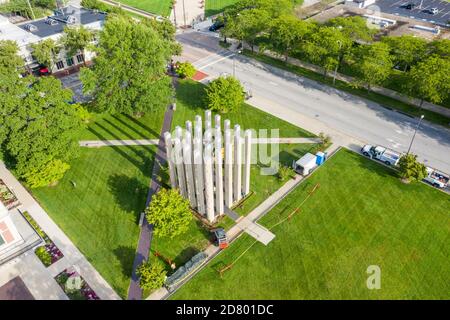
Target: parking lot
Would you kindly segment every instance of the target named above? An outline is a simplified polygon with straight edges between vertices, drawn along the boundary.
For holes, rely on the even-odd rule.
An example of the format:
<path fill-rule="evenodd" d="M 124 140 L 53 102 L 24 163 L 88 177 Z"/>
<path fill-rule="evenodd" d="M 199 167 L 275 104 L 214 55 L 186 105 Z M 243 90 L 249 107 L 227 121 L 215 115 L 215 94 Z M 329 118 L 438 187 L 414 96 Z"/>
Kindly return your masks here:
<path fill-rule="evenodd" d="M 421 0 L 378 0 L 375 4 L 379 7 L 382 12 L 398 15 L 422 21 L 440 24 L 449 24 L 450 18 L 450 2 L 443 0 L 423 0 L 421 8 L 420 7 Z M 438 8 L 438 14 L 431 14 L 429 10 L 432 8 Z M 415 4 L 415 8 L 410 9 L 406 9 L 404 6 L 408 4 Z"/>

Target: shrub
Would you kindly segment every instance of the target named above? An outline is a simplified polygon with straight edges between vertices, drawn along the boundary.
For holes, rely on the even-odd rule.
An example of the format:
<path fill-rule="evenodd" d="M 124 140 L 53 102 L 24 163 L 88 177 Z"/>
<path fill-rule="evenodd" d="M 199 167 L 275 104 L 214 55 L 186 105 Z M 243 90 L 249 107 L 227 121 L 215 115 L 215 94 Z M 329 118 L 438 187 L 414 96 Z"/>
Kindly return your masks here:
<path fill-rule="evenodd" d="M 139 284 L 142 289 L 146 290 L 157 289 L 163 286 L 166 276 L 166 272 L 161 264 L 157 263 L 152 263 L 152 265 L 149 261 L 145 261 L 137 268 L 136 272 L 140 278 Z"/>
<path fill-rule="evenodd" d="M 425 165 L 417 161 L 417 155 L 411 154 L 404 154 L 399 160 L 399 174 L 401 178 L 407 181 L 416 180 L 422 180 L 427 174 Z"/>
<path fill-rule="evenodd" d="M 320 145 L 320 149 L 323 150 L 328 147 L 331 143 L 332 142 L 331 137 L 331 136 L 324 134 L 326 133 L 320 132 L 318 136 L 321 141 Z"/>
<path fill-rule="evenodd" d="M 36 255 L 46 267 L 50 266 L 52 263 L 52 258 L 50 254 L 46 249 L 45 246 L 41 246 L 36 249 L 35 252 Z"/>
<path fill-rule="evenodd" d="M 278 171 L 278 175 L 277 175 L 279 180 L 284 181 L 290 178 L 294 175 L 293 169 L 287 166 L 285 166 L 281 165 Z"/>
<path fill-rule="evenodd" d="M 177 63 L 176 67 L 176 71 L 177 75 L 181 78 L 191 78 L 196 72 L 195 68 L 191 63 L 187 62 L 183 62 L 181 63 Z"/>

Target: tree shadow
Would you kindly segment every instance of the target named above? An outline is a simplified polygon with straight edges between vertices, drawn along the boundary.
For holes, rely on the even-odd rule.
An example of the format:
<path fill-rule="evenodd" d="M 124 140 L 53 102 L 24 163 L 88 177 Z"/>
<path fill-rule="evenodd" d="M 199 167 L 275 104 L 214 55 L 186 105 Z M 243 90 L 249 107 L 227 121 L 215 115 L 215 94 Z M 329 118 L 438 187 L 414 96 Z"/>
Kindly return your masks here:
<path fill-rule="evenodd" d="M 114 249 L 113 252 L 119 262 L 120 262 L 122 270 L 123 276 L 124 274 L 127 278 L 128 277 L 132 274 L 133 266 L 133 262 L 135 257 L 135 253 L 136 253 L 134 248 L 127 246 L 123 246 L 121 245 Z"/>
<path fill-rule="evenodd" d="M 129 115 L 125 114 L 122 115 L 126 117 L 126 118 L 134 123 L 144 129 L 156 138 L 159 138 L 160 134 L 153 129 L 145 125 L 133 117 Z M 124 124 L 131 128 L 131 126 L 130 125 L 125 123 L 124 121 L 117 117 L 118 116 L 113 115 L 113 119 L 114 118 Z M 137 133 L 136 129 L 132 129 L 135 130 Z"/>
<path fill-rule="evenodd" d="M 185 81 L 182 83 L 180 83 L 176 93 L 176 97 L 179 102 L 183 104 L 187 109 L 199 112 L 205 109 L 204 103 L 204 99 L 205 95 L 204 90 L 205 86 L 200 83 L 192 81 Z"/>
<path fill-rule="evenodd" d="M 136 204 L 140 203 L 144 204 L 147 194 L 147 187 L 139 180 L 135 177 L 129 177 L 123 174 L 114 174 L 108 178 L 108 187 L 110 192 L 112 193 L 116 200 L 116 203 L 120 205 L 121 209 L 129 213 L 134 213 L 138 223 L 140 216 L 140 212 L 146 208 L 143 207 L 137 210 Z"/>
<path fill-rule="evenodd" d="M 177 268 L 183 265 L 188 261 L 194 256 L 200 252 L 199 249 L 191 246 L 184 249 L 176 256 L 174 260 L 173 260 L 177 267 Z"/>

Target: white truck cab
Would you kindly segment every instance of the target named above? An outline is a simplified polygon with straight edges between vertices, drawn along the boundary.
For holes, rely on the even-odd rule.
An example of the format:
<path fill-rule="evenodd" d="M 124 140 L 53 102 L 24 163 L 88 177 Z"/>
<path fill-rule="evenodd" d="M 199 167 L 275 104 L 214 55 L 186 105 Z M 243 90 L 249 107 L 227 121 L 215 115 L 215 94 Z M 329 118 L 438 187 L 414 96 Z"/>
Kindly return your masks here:
<path fill-rule="evenodd" d="M 362 154 L 368 157 L 376 159 L 386 164 L 387 165 L 393 165 L 393 166 L 397 165 L 401 155 L 400 154 L 381 146 L 364 145 L 361 150 Z"/>

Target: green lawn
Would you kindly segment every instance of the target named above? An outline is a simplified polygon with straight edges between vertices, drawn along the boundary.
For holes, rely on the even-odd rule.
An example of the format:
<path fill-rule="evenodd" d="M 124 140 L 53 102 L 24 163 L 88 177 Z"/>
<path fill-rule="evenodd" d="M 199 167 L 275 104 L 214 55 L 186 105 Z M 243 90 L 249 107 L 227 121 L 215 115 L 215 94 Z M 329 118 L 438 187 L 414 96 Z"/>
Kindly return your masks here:
<path fill-rule="evenodd" d="M 121 147 L 80 148 L 80 157 L 70 162 L 71 168 L 57 186 L 35 189 L 32 193 L 49 214 L 101 274 L 122 297 L 126 298 L 137 241 L 139 236 L 138 219 L 144 208 L 156 146 L 137 147 Z M 124 115 L 103 115 L 95 114 L 87 128 L 79 131 L 79 140 L 134 139 L 147 139 L 158 138 L 161 128 L 164 113 L 163 109 L 137 119 Z M 152 254 L 156 251 L 175 262 L 178 267 L 183 264 L 195 254 L 206 247 L 210 238 L 209 232 L 194 218 L 187 233 L 172 239 L 154 237 L 152 244 Z M 243 105 L 241 112 L 228 115 L 233 123 L 239 123 L 245 128 L 281 128 L 281 136 L 304 137 L 313 135 L 296 127 L 247 105 Z M 192 120 L 198 112 L 203 115 L 201 104 L 203 85 L 192 81 L 181 81 L 177 91 L 177 107 L 173 123 L 182 125 L 188 119 Z M 255 165 L 252 169 L 252 189 L 254 193 L 237 211 L 241 214 L 245 214 L 255 207 L 284 183 L 273 176 L 260 176 L 259 167 Z M 282 145 L 280 151 L 280 161 L 285 164 L 290 164 L 293 159 L 316 149 L 317 145 Z M 234 224 L 226 216 L 219 224 L 227 228 Z M 168 180 L 167 173 L 160 176 L 164 184 Z"/>
<path fill-rule="evenodd" d="M 94 114 L 94 117 L 85 130 L 81 130 L 79 136 L 79 140 L 105 140 L 128 139 L 155 139 L 159 138 L 165 109 L 161 109 L 154 112 L 146 114 L 140 118 L 136 118 L 126 115 L 121 114 L 107 115 Z"/>
<path fill-rule="evenodd" d="M 234 4 L 240 0 L 206 0 L 205 13 L 206 17 L 211 16 L 222 12 L 228 7 Z"/>
<path fill-rule="evenodd" d="M 403 113 L 417 117 L 423 114 L 426 120 L 439 124 L 450 129 L 450 119 L 437 113 L 416 107 L 392 98 L 373 92 L 367 92 L 367 90 L 363 88 L 355 88 L 350 84 L 336 79 L 336 85 L 332 85 L 332 78 L 328 77 L 324 79 L 323 75 L 307 69 L 290 64 L 288 64 L 283 61 L 260 54 L 254 53 L 248 50 L 244 50 L 244 54 L 250 57 L 278 68 L 292 72 L 296 74 L 336 88 L 345 92 L 373 101 L 391 109 L 397 110 Z"/>
<path fill-rule="evenodd" d="M 71 168 L 57 186 L 35 189 L 33 194 L 51 217 L 55 221 L 120 296 L 126 296 L 139 233 L 138 222 L 140 213 L 144 208 L 153 162 L 153 156 L 156 150 L 154 146 L 136 147 L 107 147 L 95 149 L 81 148 L 79 158 L 70 162 Z"/>
<path fill-rule="evenodd" d="M 310 190 L 319 182 L 320 187 L 301 207 L 297 215 L 272 229 L 277 236 L 267 247 L 257 242 L 221 279 L 216 271 L 219 267 L 230 263 L 254 241 L 250 236 L 244 235 L 218 256 L 196 276 L 172 297 L 176 299 L 450 299 L 450 285 L 448 278 L 450 248 L 448 244 L 450 229 L 450 217 L 447 210 L 450 203 L 450 197 L 446 194 L 421 183 L 403 184 L 391 170 L 349 151 L 342 150 L 317 171 L 259 222 L 269 228 L 298 208 Z M 369 265 L 378 265 L 381 269 L 381 290 L 368 290 L 366 286 L 367 275 L 366 270 Z"/>
<path fill-rule="evenodd" d="M 148 12 L 166 17 L 170 15 L 171 7 L 172 0 L 118 0 L 120 3 L 134 7 Z"/>

